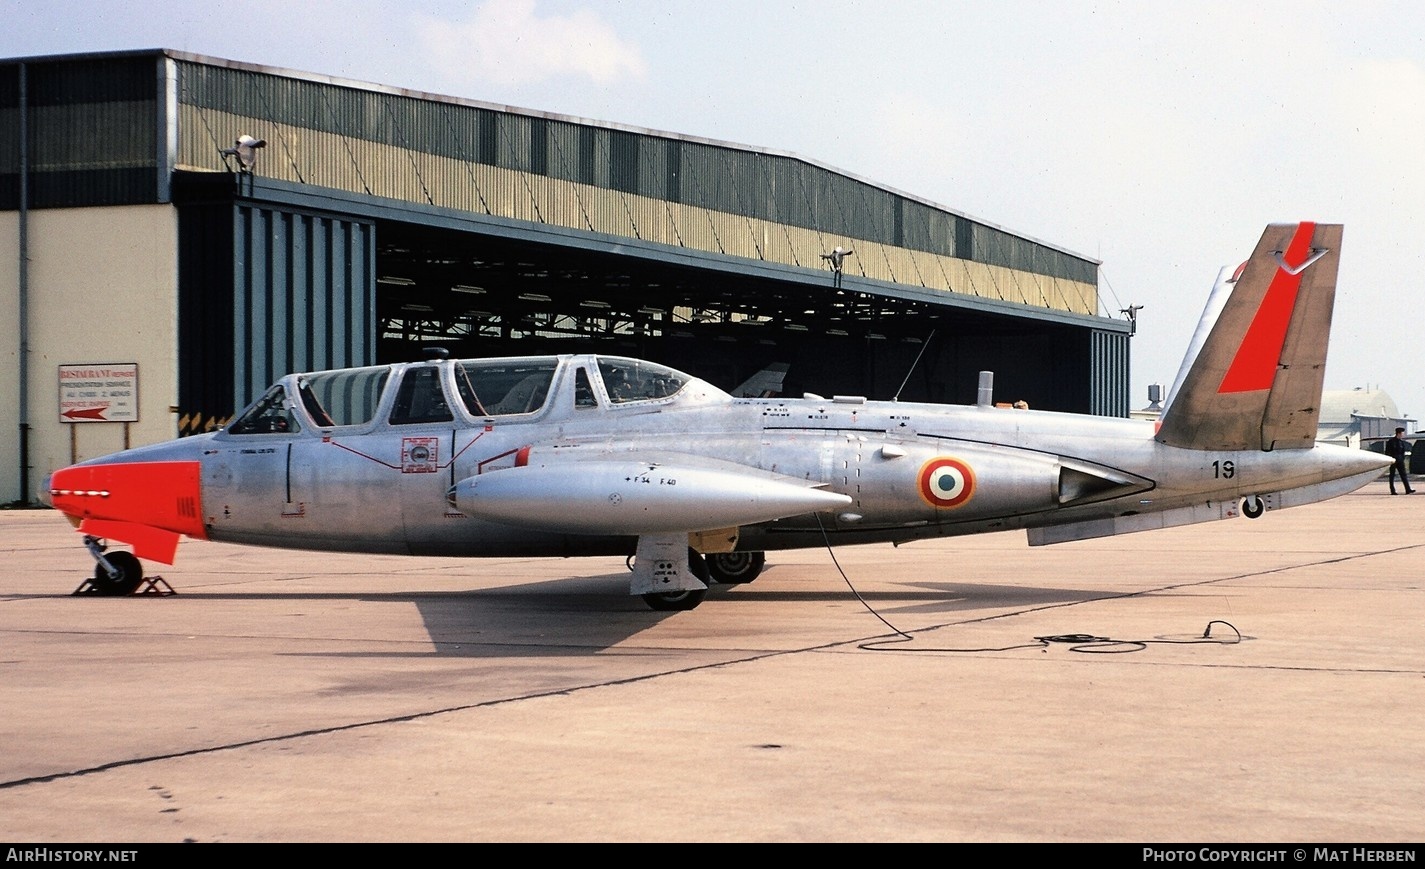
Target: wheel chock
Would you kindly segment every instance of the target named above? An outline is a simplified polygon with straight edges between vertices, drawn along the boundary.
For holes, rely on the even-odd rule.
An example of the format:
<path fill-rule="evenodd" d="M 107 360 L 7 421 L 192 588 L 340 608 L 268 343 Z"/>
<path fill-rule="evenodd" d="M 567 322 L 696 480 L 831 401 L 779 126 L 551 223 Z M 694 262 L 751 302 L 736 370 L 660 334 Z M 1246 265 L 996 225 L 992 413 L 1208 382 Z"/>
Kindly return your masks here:
<path fill-rule="evenodd" d="M 147 595 L 169 596 L 177 594 L 176 590 L 161 576 L 144 577 L 134 594 Z"/>
<path fill-rule="evenodd" d="M 130 595 L 170 596 L 176 595 L 177 591 L 161 576 L 145 577 Z M 103 595 L 104 591 L 94 584 L 93 579 L 87 579 L 71 593 L 72 596 L 79 595 Z"/>

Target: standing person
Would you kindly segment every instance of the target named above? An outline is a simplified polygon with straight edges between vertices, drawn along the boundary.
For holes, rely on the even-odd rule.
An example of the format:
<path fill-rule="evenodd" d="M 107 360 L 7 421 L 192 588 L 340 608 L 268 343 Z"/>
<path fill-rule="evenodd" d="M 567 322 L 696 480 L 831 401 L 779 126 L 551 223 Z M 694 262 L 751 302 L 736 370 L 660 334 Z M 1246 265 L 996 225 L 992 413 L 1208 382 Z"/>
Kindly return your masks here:
<path fill-rule="evenodd" d="M 1394 495 L 1398 494 L 1395 488 L 1395 476 L 1399 472 L 1406 494 L 1414 494 L 1415 490 L 1411 487 L 1407 473 L 1405 459 L 1407 443 L 1404 437 L 1404 428 L 1396 427 L 1394 437 L 1385 442 L 1385 452 L 1395 460 L 1389 471 L 1390 494 Z"/>

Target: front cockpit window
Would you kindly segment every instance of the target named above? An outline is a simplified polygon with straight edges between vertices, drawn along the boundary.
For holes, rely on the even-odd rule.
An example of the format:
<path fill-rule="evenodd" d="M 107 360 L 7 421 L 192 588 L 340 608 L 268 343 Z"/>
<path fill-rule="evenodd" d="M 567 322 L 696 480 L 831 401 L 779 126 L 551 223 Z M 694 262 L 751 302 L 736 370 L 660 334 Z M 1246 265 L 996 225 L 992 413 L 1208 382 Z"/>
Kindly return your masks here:
<path fill-rule="evenodd" d="M 374 418 L 382 393 L 390 375 L 389 367 L 382 366 L 330 371 L 304 375 L 299 378 L 299 393 L 304 407 L 318 427 L 360 425 L 368 423 Z"/>
<path fill-rule="evenodd" d="M 229 433 L 237 435 L 278 433 L 287 434 L 299 432 L 302 428 L 288 405 L 286 390 L 279 385 L 271 388 L 263 397 L 236 420 L 228 429 Z"/>
<path fill-rule="evenodd" d="M 447 422 L 453 421 L 454 417 L 447 400 L 440 378 L 441 368 L 433 365 L 407 368 L 400 384 L 390 418 L 390 423 L 396 425 Z"/>
<path fill-rule="evenodd" d="M 640 360 L 616 357 L 599 357 L 598 364 L 610 402 L 615 404 L 665 398 L 676 394 L 691 378 L 687 375 L 665 366 Z"/>
<path fill-rule="evenodd" d="M 531 413 L 543 408 L 559 362 L 555 356 L 518 359 L 467 360 L 456 363 L 454 369 L 457 390 L 464 405 L 471 415 L 478 417 L 490 417 Z"/>

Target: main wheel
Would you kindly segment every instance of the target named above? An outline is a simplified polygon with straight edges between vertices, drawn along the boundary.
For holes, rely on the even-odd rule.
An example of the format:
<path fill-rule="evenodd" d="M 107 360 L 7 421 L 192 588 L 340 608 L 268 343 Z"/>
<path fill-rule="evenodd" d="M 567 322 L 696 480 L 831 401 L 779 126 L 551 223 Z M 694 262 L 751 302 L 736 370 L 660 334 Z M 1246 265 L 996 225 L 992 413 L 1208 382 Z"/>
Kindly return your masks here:
<path fill-rule="evenodd" d="M 131 553 L 126 551 L 108 552 L 104 557 L 117 572 L 117 576 L 111 577 L 103 565 L 96 563 L 93 585 L 100 595 L 115 596 L 131 594 L 143 580 L 143 568 L 139 559 Z"/>
<path fill-rule="evenodd" d="M 765 566 L 766 557 L 764 552 L 739 551 L 735 552 L 710 554 L 707 558 L 708 572 L 713 580 L 721 584 L 740 584 L 749 583 L 757 577 Z"/>
<path fill-rule="evenodd" d="M 706 589 L 649 593 L 641 595 L 647 606 L 656 611 L 686 611 L 697 607 L 706 597 Z M 689 569 L 694 576 L 704 583 L 709 582 L 709 569 L 704 557 L 689 546 L 688 553 Z"/>
<path fill-rule="evenodd" d="M 649 593 L 641 596 L 649 608 L 658 611 L 684 611 L 693 609 L 701 603 L 705 597 L 706 590 L 682 591 L 662 593 Z"/>

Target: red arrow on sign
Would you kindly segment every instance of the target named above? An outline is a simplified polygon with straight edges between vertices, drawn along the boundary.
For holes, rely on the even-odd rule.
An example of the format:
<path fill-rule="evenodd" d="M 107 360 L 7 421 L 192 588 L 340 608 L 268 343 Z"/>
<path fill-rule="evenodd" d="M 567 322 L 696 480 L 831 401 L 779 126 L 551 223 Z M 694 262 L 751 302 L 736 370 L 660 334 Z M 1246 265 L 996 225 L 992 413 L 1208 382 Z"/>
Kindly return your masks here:
<path fill-rule="evenodd" d="M 66 410 L 61 415 L 71 419 L 83 419 L 104 420 L 104 414 L 107 409 L 106 407 L 97 407 L 91 408 Z"/>

